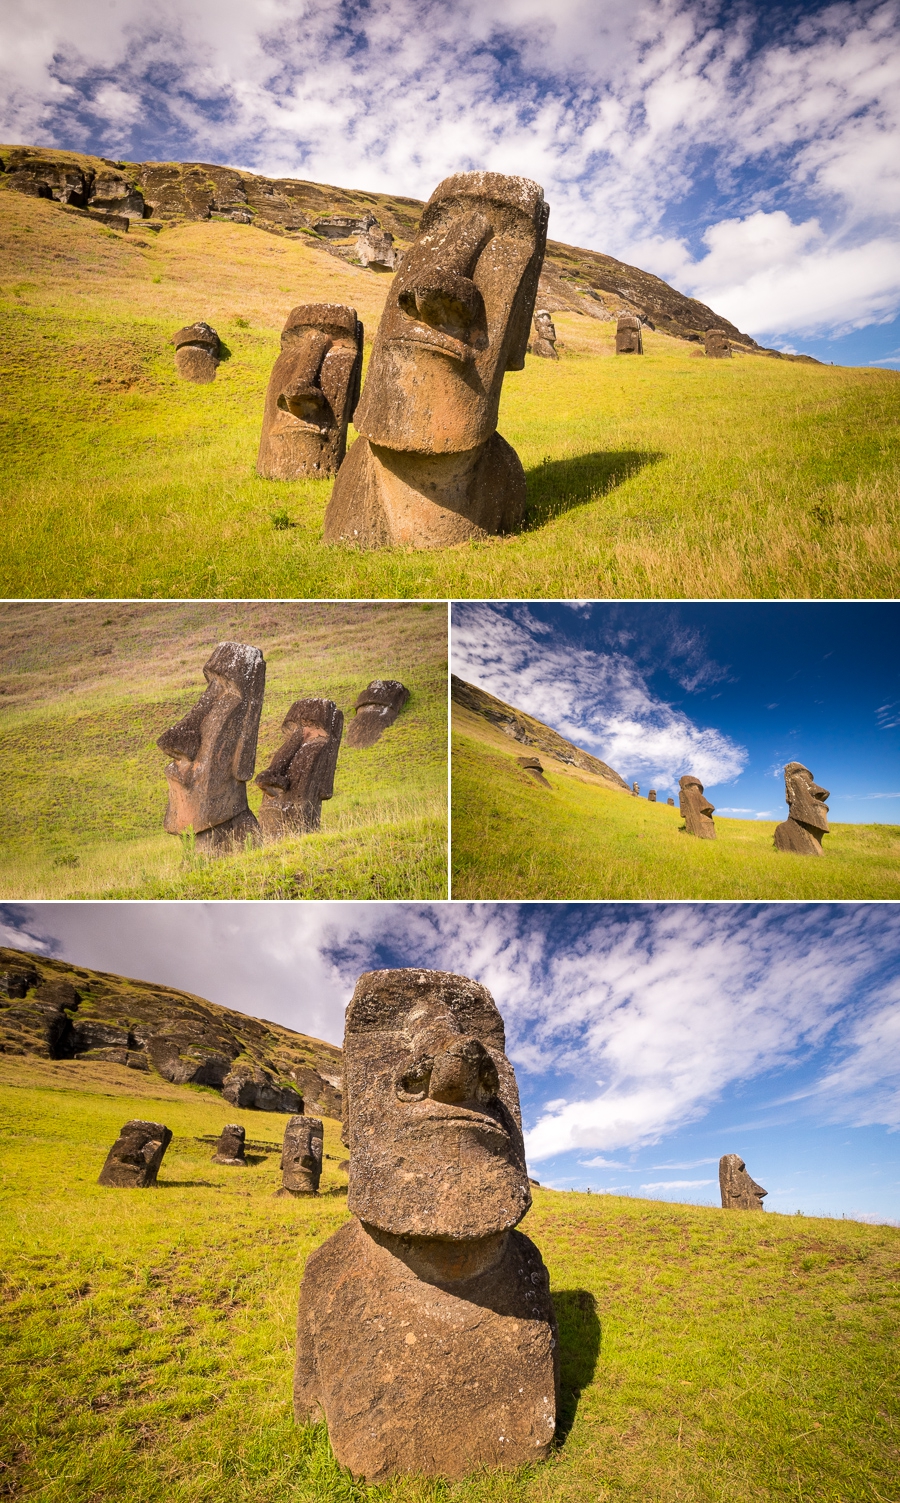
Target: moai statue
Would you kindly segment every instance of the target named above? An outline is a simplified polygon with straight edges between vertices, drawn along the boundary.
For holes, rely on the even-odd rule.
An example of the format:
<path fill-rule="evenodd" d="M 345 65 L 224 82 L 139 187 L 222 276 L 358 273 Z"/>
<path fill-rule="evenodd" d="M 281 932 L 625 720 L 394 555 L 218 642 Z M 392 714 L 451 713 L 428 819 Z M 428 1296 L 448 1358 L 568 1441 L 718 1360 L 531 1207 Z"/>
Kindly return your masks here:
<path fill-rule="evenodd" d="M 705 798 L 702 783 L 692 775 L 684 775 L 679 779 L 680 788 L 679 805 L 681 814 L 684 818 L 687 833 L 706 839 L 716 838 L 715 824 L 712 818 L 715 807 Z"/>
<path fill-rule="evenodd" d="M 555 1429 L 558 1384 L 557 1335 L 547 1273 L 535 1244 L 514 1229 L 531 1204 L 514 1070 L 506 1056 L 503 1022 L 487 989 L 463 976 L 411 969 L 373 972 L 361 976 L 346 1016 L 344 1047 L 344 1140 L 350 1151 L 348 1206 L 354 1218 L 309 1256 L 301 1289 L 294 1396 L 298 1422 L 324 1417 L 338 1462 L 373 1483 L 404 1472 L 457 1478 L 483 1467 L 517 1467 L 547 1456 Z"/>
<path fill-rule="evenodd" d="M 774 836 L 776 849 L 801 854 L 823 856 L 822 835 L 829 832 L 827 799 L 830 795 L 828 791 L 815 783 L 811 772 L 797 761 L 785 765 L 785 794 L 789 809 L 789 818 L 775 828 Z"/>
<path fill-rule="evenodd" d="M 706 331 L 705 338 L 705 354 L 711 358 L 732 358 L 732 344 L 724 330 L 717 329 L 711 329 Z"/>
<path fill-rule="evenodd" d="M 320 829 L 322 801 L 333 798 L 334 776 L 344 722 L 343 714 L 330 699 L 299 699 L 292 704 L 282 725 L 285 740 L 266 769 L 254 779 L 265 793 L 259 813 L 259 824 L 265 840 L 274 841 L 287 835 L 308 833 Z"/>
<path fill-rule="evenodd" d="M 194 708 L 180 721 L 161 735 L 156 744 L 173 758 L 164 771 L 169 785 L 169 799 L 163 828 L 171 835 L 193 830 L 197 849 L 210 854 L 224 853 L 249 839 L 259 841 L 259 827 L 247 803 L 246 784 L 253 774 L 265 680 L 265 662 L 259 648 L 228 641 L 217 646 L 202 670 L 209 685 Z"/>
<path fill-rule="evenodd" d="M 224 1165 L 239 1167 L 247 1167 L 247 1162 L 245 1156 L 245 1145 L 246 1131 L 243 1126 L 236 1124 L 230 1124 L 223 1128 L 214 1154 L 211 1162 Z"/>
<path fill-rule="evenodd" d="M 719 1164 L 719 1177 L 722 1207 L 728 1209 L 763 1211 L 762 1201 L 768 1192 L 755 1182 L 746 1171 L 744 1162 L 736 1153 L 721 1156 Z"/>
<path fill-rule="evenodd" d="M 308 304 L 292 309 L 281 334 L 281 351 L 273 368 L 267 391 L 256 471 L 264 478 L 278 480 L 335 476 L 345 454 L 347 427 L 358 401 L 363 350 L 363 328 L 353 308 L 331 304 Z"/>
<path fill-rule="evenodd" d="M 517 762 L 521 767 L 543 786 L 549 789 L 552 787 L 544 776 L 544 770 L 540 760 L 536 757 L 517 757 Z"/>
<path fill-rule="evenodd" d="M 394 270 L 396 258 L 393 241 L 393 235 L 383 230 L 375 223 L 359 235 L 355 249 L 356 258 L 363 266 L 372 267 L 378 270 Z"/>
<path fill-rule="evenodd" d="M 321 1120 L 305 1115 L 294 1115 L 289 1120 L 285 1129 L 281 1161 L 282 1187 L 277 1193 L 281 1195 L 317 1195 L 322 1170 L 323 1150 L 323 1124 Z"/>
<path fill-rule="evenodd" d="M 414 243 L 405 253 L 390 290 L 374 345 L 365 387 L 353 422 L 362 436 L 351 448 L 339 473 L 325 517 L 325 541 L 369 548 L 387 546 L 438 547 L 515 530 L 523 520 L 526 496 L 525 474 L 516 452 L 495 432 L 505 371 L 522 369 L 545 246 L 548 211 L 540 186 L 528 179 L 478 171 L 451 176 L 438 186 L 425 208 Z"/>
<path fill-rule="evenodd" d="M 642 335 L 642 327 L 640 318 L 633 314 L 624 314 L 619 316 L 617 324 L 616 341 L 616 354 L 643 354 Z"/>
<path fill-rule="evenodd" d="M 208 323 L 201 321 L 176 331 L 172 338 L 175 347 L 175 363 L 178 373 L 185 379 L 198 384 L 205 384 L 214 381 L 221 354 L 219 336 Z"/>
<path fill-rule="evenodd" d="M 632 787 L 631 791 L 633 796 L 638 797 L 640 793 L 640 788 L 639 783 L 635 781 L 632 783 Z"/>
<path fill-rule="evenodd" d="M 556 331 L 549 312 L 545 310 L 538 310 L 534 317 L 534 328 L 535 336 L 531 346 L 531 352 L 535 355 L 559 361 L 559 357 L 556 348 Z"/>
<path fill-rule="evenodd" d="M 649 802 L 657 802 L 657 793 L 655 789 L 649 789 L 647 797 Z"/>
<path fill-rule="evenodd" d="M 129 1120 L 122 1128 L 107 1157 L 98 1179 L 100 1185 L 122 1188 L 146 1188 L 154 1186 L 163 1157 L 172 1139 L 172 1131 L 162 1124 L 139 1120 Z"/>
<path fill-rule="evenodd" d="M 667 806 L 674 807 L 674 798 L 670 796 L 666 799 Z"/>
<path fill-rule="evenodd" d="M 347 735 L 347 744 L 352 747 L 365 749 L 375 744 L 385 729 L 394 723 L 410 697 L 409 691 L 398 681 L 377 679 L 370 682 L 366 689 L 359 694 L 355 703 L 357 713 L 350 723 Z"/>

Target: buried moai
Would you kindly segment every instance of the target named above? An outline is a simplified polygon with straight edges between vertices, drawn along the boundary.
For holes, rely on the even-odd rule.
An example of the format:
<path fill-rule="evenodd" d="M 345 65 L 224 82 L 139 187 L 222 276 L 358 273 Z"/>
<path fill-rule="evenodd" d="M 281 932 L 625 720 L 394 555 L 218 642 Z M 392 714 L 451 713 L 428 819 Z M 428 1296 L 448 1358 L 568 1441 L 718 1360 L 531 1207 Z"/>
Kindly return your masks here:
<path fill-rule="evenodd" d="M 389 292 L 354 423 L 360 434 L 340 468 L 325 518 L 325 543 L 345 542 L 368 548 L 388 546 L 439 547 L 514 530 L 523 520 L 526 496 L 525 472 L 516 453 L 495 430 L 504 373 L 523 368 L 546 238 L 548 210 L 540 186 L 526 178 L 472 171 L 449 177 L 433 192 Z"/>
<path fill-rule="evenodd" d="M 289 1120 L 285 1129 L 281 1161 L 282 1187 L 277 1193 L 281 1195 L 317 1195 L 322 1170 L 323 1152 L 323 1124 L 321 1120 L 305 1115 L 294 1115 Z"/>
<path fill-rule="evenodd" d="M 265 680 L 265 662 L 259 648 L 227 641 L 218 645 L 202 669 L 208 686 L 195 707 L 181 720 L 158 737 L 157 746 L 173 758 L 164 771 L 170 788 L 164 827 L 170 835 L 193 831 L 197 849 L 210 854 L 225 853 L 248 840 L 259 841 L 259 826 L 247 803 L 246 784 L 253 774 Z"/>
<path fill-rule="evenodd" d="M 236 1124 L 229 1124 L 223 1128 L 218 1141 L 215 1152 L 212 1157 L 212 1162 L 223 1165 L 246 1167 L 245 1148 L 246 1131 L 243 1126 Z"/>
<path fill-rule="evenodd" d="M 705 354 L 711 358 L 732 358 L 732 347 L 728 335 L 722 329 L 711 329 L 706 331 L 705 338 Z"/>
<path fill-rule="evenodd" d="M 347 745 L 359 749 L 365 749 L 375 744 L 386 728 L 393 724 L 409 700 L 410 692 L 400 681 L 375 679 L 360 693 L 355 703 L 356 714 L 349 724 L 347 735 Z"/>
<path fill-rule="evenodd" d="M 536 757 L 517 757 L 517 763 L 538 782 L 543 786 L 549 789 L 552 787 L 544 776 L 544 770 L 540 760 Z"/>
<path fill-rule="evenodd" d="M 132 1119 L 125 1123 L 109 1152 L 98 1179 L 99 1185 L 121 1188 L 146 1188 L 154 1186 L 163 1157 L 172 1139 L 172 1131 L 160 1123 Z"/>
<path fill-rule="evenodd" d="M 729 1154 L 721 1157 L 719 1163 L 719 1177 L 722 1208 L 729 1209 L 764 1211 L 762 1201 L 768 1192 L 755 1182 L 747 1172 L 744 1161 L 736 1154 Z"/>
<path fill-rule="evenodd" d="M 274 364 L 267 391 L 256 471 L 264 478 L 280 480 L 334 476 L 345 455 L 347 428 L 358 400 L 363 348 L 363 329 L 354 309 L 342 305 L 312 304 L 298 306 L 290 312 L 281 335 L 281 352 Z"/>
<path fill-rule="evenodd" d="M 299 699 L 292 704 L 282 725 L 285 740 L 267 767 L 254 781 L 263 789 L 264 797 L 259 813 L 259 824 L 264 838 L 272 842 L 286 835 L 307 833 L 320 829 L 322 802 L 333 798 L 334 776 L 344 723 L 343 714 L 330 699 Z"/>
<path fill-rule="evenodd" d="M 816 784 L 810 771 L 797 761 L 785 765 L 785 795 L 789 810 L 789 818 L 776 827 L 774 834 L 775 848 L 781 851 L 819 856 L 823 855 L 822 836 L 829 832 L 827 800 L 830 792 Z"/>
<path fill-rule="evenodd" d="M 712 817 L 715 807 L 705 797 L 702 783 L 694 775 L 685 775 L 680 778 L 679 808 L 684 819 L 687 833 L 705 839 L 716 838 L 715 824 Z"/>
<path fill-rule="evenodd" d="M 534 338 L 531 345 L 531 354 L 555 360 L 560 360 L 556 347 L 556 331 L 549 312 L 545 310 L 538 310 L 534 317 Z"/>
<path fill-rule="evenodd" d="M 558 1385 L 557 1335 L 547 1273 L 535 1244 L 514 1229 L 531 1204 L 515 1078 L 505 1051 L 503 1022 L 486 988 L 460 975 L 410 969 L 367 973 L 360 978 L 347 1013 L 344 1046 L 344 1139 L 350 1150 L 348 1205 L 354 1218 L 309 1256 L 301 1290 L 294 1395 L 298 1422 L 325 1416 L 335 1456 L 355 1474 L 376 1482 L 402 1472 L 457 1478 L 485 1466 L 516 1467 L 546 1456 L 554 1434 Z"/>
<path fill-rule="evenodd" d="M 631 314 L 624 314 L 619 316 L 617 323 L 616 338 L 616 354 L 643 354 L 642 333 L 641 319 L 637 315 Z"/>
<path fill-rule="evenodd" d="M 648 792 L 647 799 L 651 802 L 657 802 L 657 791 L 651 788 Z"/>
<path fill-rule="evenodd" d="M 221 348 L 218 333 L 203 320 L 178 330 L 172 337 L 175 347 L 175 363 L 178 373 L 185 379 L 198 384 L 205 384 L 214 381 L 221 356 Z"/>

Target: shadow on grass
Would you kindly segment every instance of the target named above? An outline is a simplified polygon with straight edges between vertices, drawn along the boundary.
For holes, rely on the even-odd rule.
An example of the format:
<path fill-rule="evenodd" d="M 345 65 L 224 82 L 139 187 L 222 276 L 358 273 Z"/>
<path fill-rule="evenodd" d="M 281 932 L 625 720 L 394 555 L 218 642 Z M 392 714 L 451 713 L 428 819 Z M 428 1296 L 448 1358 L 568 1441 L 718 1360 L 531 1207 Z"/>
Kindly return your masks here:
<path fill-rule="evenodd" d="M 552 1297 L 559 1329 L 560 1367 L 560 1398 L 557 1422 L 556 1438 L 558 1443 L 565 1442 L 574 1422 L 581 1393 L 592 1382 L 599 1355 L 602 1338 L 602 1331 L 593 1294 L 582 1289 L 556 1291 Z"/>
<path fill-rule="evenodd" d="M 667 456 L 658 451 L 605 451 L 573 456 L 558 460 L 545 460 L 527 472 L 528 496 L 525 529 L 534 530 L 575 507 L 594 501 L 629 479 L 646 466 L 657 463 Z"/>

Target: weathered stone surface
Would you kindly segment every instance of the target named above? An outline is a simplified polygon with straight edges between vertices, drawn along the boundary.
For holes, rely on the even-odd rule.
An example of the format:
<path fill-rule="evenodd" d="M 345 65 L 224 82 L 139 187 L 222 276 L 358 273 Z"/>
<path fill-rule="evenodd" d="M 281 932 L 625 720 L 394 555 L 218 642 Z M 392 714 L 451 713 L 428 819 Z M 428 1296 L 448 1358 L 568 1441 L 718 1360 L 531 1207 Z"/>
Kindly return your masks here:
<path fill-rule="evenodd" d="M 325 1415 L 335 1455 L 353 1472 L 375 1482 L 403 1472 L 459 1477 L 484 1466 L 514 1467 L 546 1456 L 554 1433 L 558 1379 L 556 1331 L 546 1272 L 535 1244 L 513 1229 L 531 1204 L 516 1084 L 505 1050 L 503 1023 L 487 990 L 469 979 L 440 972 L 402 970 L 361 976 L 347 1014 L 345 1038 L 345 1140 L 350 1146 L 349 1208 L 355 1217 L 309 1257 L 300 1293 L 294 1411 L 300 1421 Z"/>
<path fill-rule="evenodd" d="M 246 1130 L 241 1124 L 230 1124 L 223 1127 L 215 1152 L 212 1157 L 212 1162 L 228 1166 L 241 1167 L 247 1167 L 245 1152 Z"/>
<path fill-rule="evenodd" d="M 120 172 L 112 169 L 98 171 L 92 181 L 88 203 L 90 208 L 116 214 L 130 220 L 142 220 L 145 215 L 144 199 L 139 189 Z"/>
<path fill-rule="evenodd" d="M 329 239 L 338 240 L 365 234 L 376 224 L 375 216 L 369 213 L 358 217 L 343 215 L 330 215 L 317 218 L 312 226 L 315 232 Z"/>
<path fill-rule="evenodd" d="M 321 478 L 335 475 L 345 455 L 347 427 L 358 401 L 363 349 L 363 328 L 353 308 L 333 304 L 305 304 L 291 310 L 281 335 L 281 353 L 274 364 L 267 391 L 257 466 L 258 473 L 267 479 L 289 480 L 306 477 Z"/>
<path fill-rule="evenodd" d="M 393 270 L 396 263 L 396 253 L 394 247 L 394 236 L 389 232 L 385 232 L 374 225 L 357 238 L 355 250 L 357 259 L 362 265 L 379 270 Z"/>
<path fill-rule="evenodd" d="M 705 336 L 705 354 L 711 358 L 732 358 L 732 348 L 730 339 L 724 330 L 717 328 L 707 329 Z"/>
<path fill-rule="evenodd" d="M 617 322 L 616 343 L 616 354 L 643 354 L 641 318 L 633 314 L 626 314 L 619 317 Z"/>
<path fill-rule="evenodd" d="M 176 369 L 183 378 L 198 384 L 205 384 L 214 380 L 220 356 L 220 342 L 217 332 L 209 325 L 201 320 L 177 331 L 171 338 L 175 346 L 175 359 Z"/>
<path fill-rule="evenodd" d="M 312 1195 L 317 1193 L 321 1176 L 323 1153 L 323 1123 L 317 1118 L 300 1114 L 291 1117 L 285 1128 L 281 1161 L 282 1179 L 282 1193 L 297 1195 Z"/>
<path fill-rule="evenodd" d="M 171 1130 L 162 1124 L 134 1119 L 125 1123 L 110 1151 L 98 1179 L 98 1183 L 105 1186 L 124 1188 L 145 1188 L 155 1186 L 162 1159 L 173 1137 Z"/>
<path fill-rule="evenodd" d="M 326 515 L 325 540 L 369 547 L 398 545 L 435 547 L 515 529 L 524 515 L 525 484 L 521 461 L 495 431 L 504 372 L 522 368 L 546 238 L 547 208 L 540 187 L 528 179 L 476 171 L 452 176 L 439 185 L 424 211 L 416 239 L 404 256 L 387 298 L 355 424 L 361 435 L 341 467 Z"/>
<path fill-rule="evenodd" d="M 558 360 L 559 356 L 556 349 L 556 331 L 549 311 L 542 309 L 536 312 L 534 318 L 534 338 L 531 345 L 531 353 L 540 357 Z"/>
<path fill-rule="evenodd" d="M 829 791 L 816 784 L 810 771 L 803 764 L 792 762 L 785 765 L 785 795 L 789 810 L 789 818 L 777 826 L 774 835 L 776 849 L 804 855 L 823 855 L 822 840 L 824 833 L 829 833 L 827 800 L 830 796 Z"/>
<path fill-rule="evenodd" d="M 519 765 L 544 787 L 549 789 L 552 787 L 544 776 L 544 769 L 539 759 L 535 757 L 517 757 L 517 761 Z"/>
<path fill-rule="evenodd" d="M 10 967 L 0 971 L 0 991 L 5 996 L 11 999 L 25 998 L 28 989 L 39 984 L 39 973 L 32 968 L 28 967 Z"/>
<path fill-rule="evenodd" d="M 164 770 L 169 786 L 169 800 L 163 828 L 171 835 L 193 830 L 198 848 L 210 854 L 223 854 L 248 840 L 259 840 L 259 827 L 247 803 L 246 784 L 253 775 L 265 680 L 265 662 L 259 648 L 227 641 L 218 645 L 203 668 L 208 687 L 194 708 L 156 741 L 159 748 L 174 758 Z"/>
<path fill-rule="evenodd" d="M 347 745 L 357 749 L 372 747 L 388 727 L 393 724 L 409 700 L 410 692 L 400 681 L 377 679 L 371 681 L 366 688 L 360 692 L 355 703 L 356 713 L 349 725 L 347 735 Z"/>
<path fill-rule="evenodd" d="M 712 816 L 715 807 L 705 798 L 702 783 L 692 775 L 685 775 L 680 778 L 679 808 L 684 819 L 687 833 L 703 838 L 716 838 L 715 824 Z"/>
<path fill-rule="evenodd" d="M 719 1164 L 719 1177 L 722 1207 L 728 1209 L 752 1210 L 763 1211 L 762 1201 L 767 1192 L 753 1180 L 746 1170 L 744 1161 L 737 1154 L 729 1154 L 721 1157 Z"/>
<path fill-rule="evenodd" d="M 259 1066 L 244 1060 L 237 1060 L 222 1082 L 222 1095 L 231 1105 L 244 1109 L 285 1112 L 302 1112 L 304 1103 L 299 1090 L 283 1081 L 276 1081 L 270 1073 Z"/>
<path fill-rule="evenodd" d="M 265 840 L 279 840 L 286 835 L 306 833 L 320 829 L 322 801 L 333 797 L 334 776 L 344 722 L 343 714 L 332 701 L 321 699 L 299 699 L 291 706 L 281 728 L 286 738 L 269 765 L 254 781 L 265 791 L 259 814 L 259 823 Z"/>
<path fill-rule="evenodd" d="M 655 789 L 649 789 L 647 797 L 649 802 L 657 802 L 657 793 Z"/>

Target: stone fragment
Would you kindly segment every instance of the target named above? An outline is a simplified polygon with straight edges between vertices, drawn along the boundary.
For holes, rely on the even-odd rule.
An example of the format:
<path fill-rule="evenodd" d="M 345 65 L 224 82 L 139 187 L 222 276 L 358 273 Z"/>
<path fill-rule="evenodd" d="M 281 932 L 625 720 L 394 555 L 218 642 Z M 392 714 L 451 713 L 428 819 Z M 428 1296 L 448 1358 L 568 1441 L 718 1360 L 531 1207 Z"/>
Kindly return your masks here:
<path fill-rule="evenodd" d="M 470 979 L 431 970 L 368 972 L 358 983 L 346 1017 L 344 1139 L 350 1150 L 348 1206 L 354 1218 L 309 1256 L 301 1290 L 295 1382 L 295 1413 L 300 1422 L 325 1416 L 335 1456 L 354 1473 L 376 1483 L 403 1472 L 457 1478 L 484 1467 L 514 1468 L 547 1456 L 555 1430 L 558 1373 L 556 1329 L 546 1270 L 535 1244 L 514 1229 L 531 1203 L 515 1077 L 505 1051 L 503 1023 L 488 991 Z"/>
<path fill-rule="evenodd" d="M 330 699 L 300 699 L 291 706 L 281 728 L 286 738 L 269 765 L 254 781 L 265 791 L 259 814 L 259 824 L 265 840 L 276 841 L 287 835 L 306 833 L 320 829 L 322 802 L 333 797 L 334 776 L 343 727 L 343 714 Z"/>
<path fill-rule="evenodd" d="M 246 1129 L 238 1124 L 229 1124 L 222 1129 L 212 1162 L 228 1166 L 247 1167 L 245 1152 Z"/>
<path fill-rule="evenodd" d="M 358 401 L 363 349 L 363 328 L 354 309 L 340 304 L 302 304 L 290 312 L 281 335 L 281 352 L 274 365 L 267 390 L 257 465 L 258 474 L 268 479 L 289 480 L 307 477 L 322 478 L 335 475 L 345 455 L 347 427 Z"/>
<path fill-rule="evenodd" d="M 97 1182 L 105 1186 L 125 1188 L 145 1188 L 155 1186 L 162 1159 L 173 1137 L 171 1130 L 162 1124 L 134 1119 L 124 1124 L 116 1141 L 110 1150 Z"/>
<path fill-rule="evenodd" d="M 392 234 L 382 230 L 374 223 L 369 229 L 359 235 L 355 248 L 356 258 L 362 265 L 380 270 L 393 270 L 396 262 L 396 253 L 394 249 L 394 238 Z"/>
<path fill-rule="evenodd" d="M 531 345 L 531 354 L 559 361 L 559 356 L 556 349 L 556 332 L 550 313 L 546 310 L 538 310 L 534 317 L 534 329 L 535 337 Z"/>
<path fill-rule="evenodd" d="M 544 776 L 544 770 L 540 760 L 536 757 L 517 757 L 517 761 L 519 765 L 544 787 L 550 789 L 551 786 Z"/>
<path fill-rule="evenodd" d="M 178 373 L 185 379 L 198 384 L 205 384 L 214 381 L 221 353 L 219 337 L 214 329 L 206 322 L 199 321 L 178 331 L 171 337 L 175 347 L 175 363 Z"/>
<path fill-rule="evenodd" d="M 713 818 L 714 806 L 705 798 L 702 783 L 692 775 L 684 775 L 679 780 L 680 788 L 679 805 L 681 813 L 684 818 L 687 833 L 706 839 L 717 838 Z"/>
<path fill-rule="evenodd" d="M 649 789 L 647 797 L 649 802 L 657 802 L 657 793 L 655 789 Z"/>
<path fill-rule="evenodd" d="M 280 1194 L 303 1195 L 317 1195 L 322 1170 L 323 1150 L 323 1123 L 319 1119 L 301 1114 L 292 1116 L 285 1128 L 281 1161 L 282 1187 Z"/>
<path fill-rule="evenodd" d="M 171 835 L 193 830 L 198 849 L 210 854 L 224 854 L 248 840 L 259 841 L 259 826 L 247 803 L 246 784 L 253 775 L 265 680 L 265 662 L 259 648 L 233 642 L 219 643 L 202 670 L 208 686 L 195 707 L 180 721 L 161 735 L 156 744 L 173 758 L 164 771 L 169 785 L 169 799 L 163 828 Z"/>
<path fill-rule="evenodd" d="M 222 1082 L 222 1096 L 232 1105 L 240 1108 L 293 1113 L 302 1112 L 304 1103 L 299 1091 L 283 1082 L 276 1081 L 270 1073 L 259 1066 L 240 1059 L 234 1064 Z"/>
<path fill-rule="evenodd" d="M 816 784 L 810 771 L 797 761 L 785 765 L 785 794 L 789 810 L 789 818 L 777 826 L 774 835 L 776 849 L 793 853 L 819 856 L 823 855 L 822 836 L 829 832 L 827 800 L 830 792 Z"/>
<path fill-rule="evenodd" d="M 371 681 L 366 688 L 360 692 L 355 703 L 356 713 L 348 727 L 347 744 L 353 748 L 364 749 L 372 746 L 389 726 L 393 724 L 409 700 L 410 692 L 400 681 L 375 679 Z"/>
<path fill-rule="evenodd" d="M 514 530 L 523 520 L 526 494 L 524 471 L 516 453 L 496 432 L 501 387 L 506 370 L 522 370 L 544 250 L 548 210 L 540 187 L 528 179 L 484 172 L 453 175 L 437 187 L 423 213 L 415 241 L 405 253 L 388 295 L 354 425 L 361 434 L 341 467 L 326 514 L 324 540 L 368 547 L 394 546 L 437 547 Z"/>
<path fill-rule="evenodd" d="M 722 1207 L 728 1209 L 763 1211 L 762 1199 L 767 1195 L 767 1191 L 757 1184 L 746 1171 L 744 1160 L 735 1154 L 721 1156 L 719 1164 L 719 1177 Z"/>
<path fill-rule="evenodd" d="M 711 329 L 706 331 L 705 338 L 705 354 L 711 358 L 732 358 L 732 346 L 727 334 L 722 329 Z"/>
<path fill-rule="evenodd" d="M 617 324 L 616 341 L 616 354 L 643 354 L 641 319 L 635 314 L 624 314 L 619 316 Z"/>

